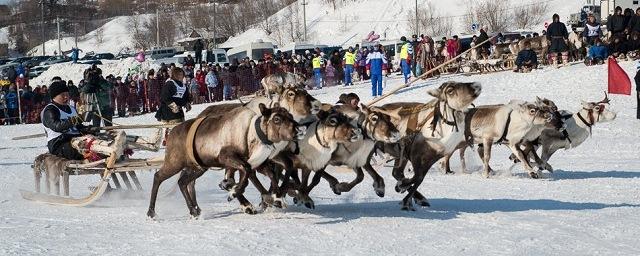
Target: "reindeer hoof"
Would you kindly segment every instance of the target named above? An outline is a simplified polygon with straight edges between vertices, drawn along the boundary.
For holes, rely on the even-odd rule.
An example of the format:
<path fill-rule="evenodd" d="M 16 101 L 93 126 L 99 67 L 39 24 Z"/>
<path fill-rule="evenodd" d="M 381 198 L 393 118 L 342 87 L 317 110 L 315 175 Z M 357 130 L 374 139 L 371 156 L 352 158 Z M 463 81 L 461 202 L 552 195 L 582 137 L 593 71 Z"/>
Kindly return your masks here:
<path fill-rule="evenodd" d="M 401 209 L 401 210 L 406 211 L 416 211 L 415 207 L 410 203 L 406 204 L 403 204 L 402 208 Z"/>
<path fill-rule="evenodd" d="M 219 183 L 219 187 L 223 190 L 228 191 L 232 189 L 235 184 L 235 182 L 234 180 L 224 179 Z"/>
<path fill-rule="evenodd" d="M 380 198 L 384 197 L 385 193 L 385 188 L 384 184 L 375 183 L 373 184 L 374 190 L 377 196 L 382 197 Z"/>
<path fill-rule="evenodd" d="M 335 186 L 334 192 L 334 193 L 336 192 L 335 190 L 338 190 L 338 193 L 335 194 L 340 195 L 341 192 L 348 192 L 350 191 L 349 184 L 350 183 L 342 182 Z"/>
<path fill-rule="evenodd" d="M 538 173 L 536 172 L 529 172 L 530 177 L 534 179 L 538 179 L 539 177 Z"/>
<path fill-rule="evenodd" d="M 315 206 L 313 201 L 307 201 L 309 202 L 305 202 L 304 205 L 307 208 L 311 209 L 315 209 Z"/>
<path fill-rule="evenodd" d="M 554 170 L 551 165 L 547 164 L 546 164 L 544 169 L 551 173 L 553 173 Z"/>
<path fill-rule="evenodd" d="M 150 209 L 149 209 L 147 213 L 147 217 L 152 220 L 155 220 L 157 216 L 154 210 Z"/>
<path fill-rule="evenodd" d="M 257 210 L 252 206 L 254 205 L 248 204 L 250 205 L 245 205 L 241 206 L 241 210 L 246 214 L 254 215 L 257 214 Z"/>
<path fill-rule="evenodd" d="M 423 207 L 430 207 L 430 203 L 429 203 L 426 198 L 425 200 L 424 198 L 418 199 L 414 198 L 414 202 L 420 206 Z"/>
<path fill-rule="evenodd" d="M 445 173 L 445 174 L 450 175 L 454 174 L 456 173 L 450 170 L 446 170 Z"/>
<path fill-rule="evenodd" d="M 274 201 L 273 206 L 277 208 L 286 208 L 287 206 L 287 205 L 283 198 L 275 198 Z"/>

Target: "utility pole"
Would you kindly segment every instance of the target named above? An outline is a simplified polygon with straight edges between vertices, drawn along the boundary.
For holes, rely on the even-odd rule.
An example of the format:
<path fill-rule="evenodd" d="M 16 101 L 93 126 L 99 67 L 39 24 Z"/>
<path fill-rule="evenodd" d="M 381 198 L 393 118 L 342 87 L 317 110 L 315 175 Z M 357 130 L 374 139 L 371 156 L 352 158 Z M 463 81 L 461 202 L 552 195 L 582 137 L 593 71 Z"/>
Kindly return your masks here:
<path fill-rule="evenodd" d="M 419 35 L 419 28 L 418 11 L 418 0 L 415 0 L 415 20 L 416 18 L 415 25 L 415 29 L 416 33 L 414 34 Z"/>
<path fill-rule="evenodd" d="M 306 0 L 303 0 L 302 4 L 303 6 L 303 16 L 304 28 L 304 32 L 303 41 L 306 42 L 307 40 L 307 31 L 306 14 L 306 4 L 307 6 Z"/>
<path fill-rule="evenodd" d="M 212 15 L 213 21 L 213 48 L 216 49 L 217 47 L 217 43 L 216 38 L 217 34 L 216 20 L 217 12 L 216 7 L 216 3 L 214 0 L 213 5 L 213 17 Z"/>
<path fill-rule="evenodd" d="M 75 48 L 78 48 L 78 42 L 77 27 L 77 23 L 74 23 L 74 34 Z"/>
<path fill-rule="evenodd" d="M 157 47 L 160 47 L 160 40 L 159 23 L 159 9 L 156 9 L 156 41 Z"/>
<path fill-rule="evenodd" d="M 41 30 L 42 48 L 42 56 L 46 55 L 45 54 L 45 42 L 46 44 L 44 25 L 44 10 L 45 0 L 43 0 L 40 2 L 41 6 Z"/>
<path fill-rule="evenodd" d="M 61 56 L 62 55 L 61 46 L 61 38 L 60 19 L 58 15 L 56 18 L 57 27 L 57 31 L 58 47 L 58 52 Z"/>

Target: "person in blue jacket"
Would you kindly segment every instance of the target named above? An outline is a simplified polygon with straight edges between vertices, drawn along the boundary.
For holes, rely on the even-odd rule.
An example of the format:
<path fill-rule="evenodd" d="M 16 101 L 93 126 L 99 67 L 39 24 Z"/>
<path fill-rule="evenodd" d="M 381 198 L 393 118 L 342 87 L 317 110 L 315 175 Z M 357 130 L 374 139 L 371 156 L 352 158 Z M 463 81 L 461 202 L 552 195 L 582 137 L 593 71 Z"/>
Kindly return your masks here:
<path fill-rule="evenodd" d="M 6 102 L 7 114 L 9 119 L 8 122 L 10 124 L 17 124 L 18 122 L 18 96 L 16 92 L 15 86 L 11 86 L 10 91 L 6 94 L 5 98 Z"/>
<path fill-rule="evenodd" d="M 588 65 L 594 65 L 598 64 L 599 65 L 604 63 L 604 62 L 608 57 L 608 51 L 607 47 L 603 45 L 601 40 L 599 38 L 595 39 L 595 43 L 596 44 L 589 48 L 588 56 L 585 60 L 585 64 Z"/>
<path fill-rule="evenodd" d="M 537 56 L 536 52 L 531 49 L 531 43 L 527 40 L 524 44 L 524 49 L 519 52 L 515 61 L 516 67 L 514 68 L 514 72 L 528 72 L 533 69 L 536 69 L 538 65 Z"/>
<path fill-rule="evenodd" d="M 387 62 L 384 55 L 383 50 L 383 45 L 378 44 L 371 53 L 367 54 L 366 64 L 368 68 L 371 80 L 372 86 L 372 97 L 382 96 L 383 92 L 383 71 Z"/>

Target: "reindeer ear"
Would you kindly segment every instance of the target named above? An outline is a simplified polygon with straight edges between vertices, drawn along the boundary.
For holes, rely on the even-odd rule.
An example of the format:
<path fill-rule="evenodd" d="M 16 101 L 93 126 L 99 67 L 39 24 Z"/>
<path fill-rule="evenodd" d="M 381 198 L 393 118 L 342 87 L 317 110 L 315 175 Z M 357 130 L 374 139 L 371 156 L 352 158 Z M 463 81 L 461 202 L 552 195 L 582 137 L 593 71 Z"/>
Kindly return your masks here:
<path fill-rule="evenodd" d="M 543 104 L 543 100 L 537 96 L 536 97 L 536 104 Z"/>
<path fill-rule="evenodd" d="M 364 104 L 362 103 L 360 104 L 361 106 L 362 112 L 366 115 L 368 115 L 371 110 Z"/>
<path fill-rule="evenodd" d="M 591 104 L 585 101 L 581 100 L 581 106 L 584 108 L 588 108 L 592 107 L 589 105 Z"/>
<path fill-rule="evenodd" d="M 277 103 L 274 103 L 272 108 L 279 108 L 280 106 L 280 104 L 276 102 Z"/>
<path fill-rule="evenodd" d="M 440 98 L 441 92 L 442 94 L 442 89 L 438 88 L 437 89 L 433 89 L 428 91 L 428 94 L 434 97 L 435 98 Z"/>
<path fill-rule="evenodd" d="M 267 117 L 271 115 L 271 109 L 267 108 L 265 104 L 261 103 L 260 102 L 259 107 L 260 111 L 263 116 Z"/>

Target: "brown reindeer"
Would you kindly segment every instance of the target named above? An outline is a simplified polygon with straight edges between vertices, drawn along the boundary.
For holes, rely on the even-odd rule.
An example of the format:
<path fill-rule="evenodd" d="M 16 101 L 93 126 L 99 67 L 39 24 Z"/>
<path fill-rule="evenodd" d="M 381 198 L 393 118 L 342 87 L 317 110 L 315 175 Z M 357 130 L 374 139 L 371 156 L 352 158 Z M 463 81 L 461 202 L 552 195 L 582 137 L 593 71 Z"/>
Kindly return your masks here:
<path fill-rule="evenodd" d="M 234 109 L 223 115 L 206 117 L 188 120 L 175 127 L 169 135 L 163 166 L 155 173 L 149 208 L 147 215 L 152 218 L 156 218 L 155 203 L 159 186 L 165 180 L 184 170 L 183 174 L 177 182 L 184 197 L 192 217 L 197 218 L 201 211 L 196 201 L 195 180 L 203 174 L 209 167 L 233 168 L 241 171 L 241 178 L 239 184 L 232 189 L 228 199 L 238 198 L 245 213 L 254 214 L 255 210 L 251 204 L 243 195 L 248 179 L 255 183 L 257 179 L 253 170 L 265 162 L 268 158 L 273 157 L 286 147 L 290 141 L 303 136 L 306 129 L 299 126 L 288 111 L 276 105 L 272 109 L 260 104 L 260 115 L 248 108 L 243 107 Z"/>
<path fill-rule="evenodd" d="M 404 137 L 399 143 L 383 145 L 384 151 L 397 158 L 394 164 L 393 176 L 397 180 L 396 191 L 401 192 L 409 192 L 403 200 L 403 210 L 414 210 L 411 199 L 422 206 L 429 206 L 428 201 L 417 190 L 428 170 L 439 159 L 455 150 L 458 144 L 464 141 L 464 132 L 465 122 L 463 113 L 481 93 L 481 86 L 477 83 L 466 83 L 448 82 L 428 92 L 436 99 L 426 104 L 412 103 L 393 103 L 382 106 L 382 108 L 399 112 L 400 119 L 395 121 L 396 126 Z M 404 170 L 409 160 L 414 168 L 414 175 L 411 179 L 404 178 Z"/>

